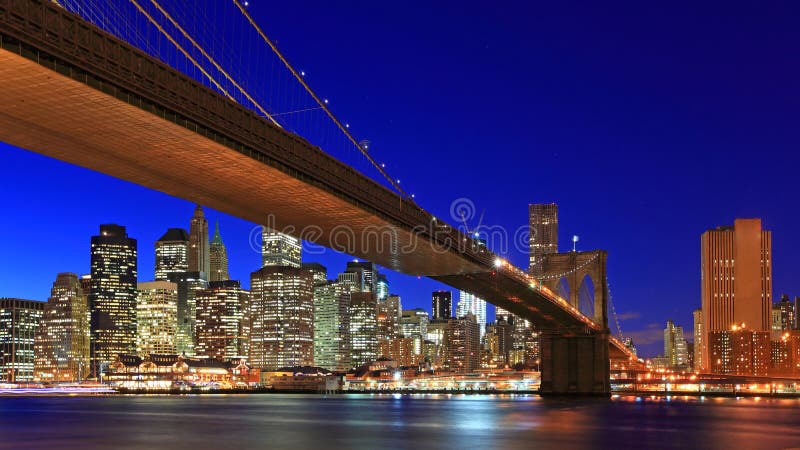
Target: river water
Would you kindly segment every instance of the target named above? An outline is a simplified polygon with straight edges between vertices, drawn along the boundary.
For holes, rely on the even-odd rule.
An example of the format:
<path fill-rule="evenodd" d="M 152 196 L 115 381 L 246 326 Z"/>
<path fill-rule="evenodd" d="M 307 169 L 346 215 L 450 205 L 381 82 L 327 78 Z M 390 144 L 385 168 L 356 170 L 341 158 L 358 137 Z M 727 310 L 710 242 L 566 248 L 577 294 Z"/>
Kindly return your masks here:
<path fill-rule="evenodd" d="M 775 399 L 648 398 L 624 397 L 612 399 L 545 399 L 535 396 L 440 395 L 253 395 L 54 397 L 0 397 L 0 449 L 190 449 L 380 449 L 403 448 L 415 449 L 574 448 L 698 448 L 743 449 L 800 447 L 800 400 Z"/>

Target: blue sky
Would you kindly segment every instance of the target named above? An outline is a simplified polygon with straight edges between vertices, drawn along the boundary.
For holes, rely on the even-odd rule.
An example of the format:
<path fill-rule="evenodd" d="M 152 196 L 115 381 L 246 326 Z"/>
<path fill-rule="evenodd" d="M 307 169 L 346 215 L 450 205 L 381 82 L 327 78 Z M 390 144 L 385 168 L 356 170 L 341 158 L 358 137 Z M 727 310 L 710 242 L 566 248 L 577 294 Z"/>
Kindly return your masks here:
<path fill-rule="evenodd" d="M 663 325 L 669 317 L 690 330 L 692 310 L 699 306 L 700 234 L 706 229 L 732 223 L 736 217 L 760 217 L 773 233 L 774 292 L 800 296 L 800 262 L 792 255 L 800 248 L 797 169 L 800 165 L 797 149 L 800 112 L 800 61 L 796 56 L 798 7 L 788 2 L 669 4 L 570 2 L 466 2 L 404 3 L 376 2 L 252 2 L 249 10 L 295 66 L 306 71 L 312 87 L 330 101 L 335 113 L 352 125 L 358 139 L 370 139 L 375 154 L 428 211 L 447 218 L 452 201 L 468 197 L 485 216 L 484 224 L 513 230 L 526 223 L 528 202 L 558 202 L 563 251 L 571 247 L 567 237 L 577 233 L 581 250 L 601 248 L 609 251 L 608 267 L 614 302 L 623 319 L 623 332 L 634 337 L 649 356 L 660 352 Z M 141 280 L 152 279 L 153 243 L 168 227 L 187 226 L 194 206 L 186 202 L 0 143 L 0 175 L 6 208 L 0 224 L 0 295 L 45 299 L 57 271 L 88 272 L 90 238 L 100 223 L 122 223 L 139 242 Z M 208 210 L 209 221 L 219 220 L 235 277 L 246 281 L 261 259 L 249 242 L 253 224 Z M 442 286 L 429 280 L 389 273 L 391 289 L 403 297 L 404 307 L 430 307 L 430 292 Z M 328 254 L 316 258 L 334 273 L 343 269 L 347 256 Z M 527 265 L 527 254 L 512 250 L 507 256 L 521 267 Z"/>

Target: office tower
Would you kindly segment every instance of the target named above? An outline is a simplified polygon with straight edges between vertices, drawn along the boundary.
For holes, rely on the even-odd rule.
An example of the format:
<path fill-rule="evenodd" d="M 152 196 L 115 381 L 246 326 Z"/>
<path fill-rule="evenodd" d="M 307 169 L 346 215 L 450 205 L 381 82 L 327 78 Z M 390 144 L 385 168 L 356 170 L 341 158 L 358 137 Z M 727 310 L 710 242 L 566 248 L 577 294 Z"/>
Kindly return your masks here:
<path fill-rule="evenodd" d="M 456 314 L 459 318 L 464 316 L 468 313 L 472 313 L 474 315 L 480 331 L 481 340 L 485 332 L 486 318 L 486 302 L 473 294 L 464 291 L 460 291 Z"/>
<path fill-rule="evenodd" d="M 787 294 L 782 294 L 780 301 L 776 303 L 776 305 L 780 312 L 780 318 L 781 330 L 785 331 L 788 330 L 793 330 L 797 328 L 795 302 L 791 301 Z"/>
<path fill-rule="evenodd" d="M 351 369 L 350 348 L 351 343 L 350 334 L 350 286 L 336 281 L 327 281 L 324 283 L 316 284 L 314 290 L 314 365 L 328 370 L 340 372 L 345 372 Z"/>
<path fill-rule="evenodd" d="M 504 320 L 509 323 L 513 322 L 516 316 L 512 314 L 508 311 L 500 307 L 495 307 L 495 319 L 498 320 Z"/>
<path fill-rule="evenodd" d="M 151 282 L 139 282 L 137 289 L 138 293 L 136 310 L 137 330 L 137 354 L 142 357 L 152 354 L 176 354 L 176 339 L 178 322 L 177 315 L 177 284 L 167 281 L 153 281 Z"/>
<path fill-rule="evenodd" d="M 376 360 L 378 356 L 377 313 L 377 303 L 374 293 L 370 292 L 351 292 L 350 319 L 351 355 L 351 362 L 354 367 L 358 367 Z"/>
<path fill-rule="evenodd" d="M 215 231 L 209 247 L 209 281 L 224 281 L 230 279 L 228 267 L 228 260 L 227 251 L 220 234 L 218 221 L 215 225 Z"/>
<path fill-rule="evenodd" d="M 771 336 L 772 339 L 779 339 L 782 334 L 781 311 L 780 307 L 777 305 L 773 305 L 770 310 L 771 314 L 770 326 Z"/>
<path fill-rule="evenodd" d="M 448 319 L 452 317 L 452 295 L 451 291 L 440 290 L 432 292 L 432 319 L 436 320 L 441 319 Z"/>
<path fill-rule="evenodd" d="M 199 272 L 177 272 L 168 274 L 168 280 L 177 285 L 177 317 L 176 352 L 181 355 L 190 356 L 195 356 L 196 295 L 198 291 L 206 288 L 208 284 L 204 275 Z"/>
<path fill-rule="evenodd" d="M 394 360 L 398 367 L 403 367 L 412 366 L 417 364 L 422 360 L 423 355 L 415 349 L 418 340 L 414 338 L 396 337 L 396 338 L 379 343 L 379 354 L 384 357 Z"/>
<path fill-rule="evenodd" d="M 732 227 L 721 227 L 704 232 L 701 237 L 701 281 L 702 305 L 706 350 L 703 356 L 703 367 L 710 367 L 709 352 L 712 344 L 710 337 L 712 333 L 730 330 L 733 325 L 753 331 L 769 331 L 772 290 L 771 267 L 771 232 L 762 229 L 761 219 L 737 219 Z"/>
<path fill-rule="evenodd" d="M 509 315 L 506 320 L 510 320 L 511 336 L 511 348 L 509 352 L 509 363 L 513 365 L 520 364 L 529 367 L 533 367 L 537 366 L 540 355 L 539 340 L 539 335 L 530 322 L 515 315 Z"/>
<path fill-rule="evenodd" d="M 263 227 L 262 232 L 262 256 L 263 266 L 288 266 L 298 268 L 301 266 L 301 244 L 300 240 L 292 236 L 271 229 L 267 227 Z"/>
<path fill-rule="evenodd" d="M 210 281 L 207 288 L 199 290 L 195 293 L 196 311 L 196 319 L 195 330 L 196 340 L 195 355 L 199 357 L 212 358 L 223 360 L 246 357 L 247 337 L 248 333 L 247 326 L 248 322 L 247 313 L 249 302 L 248 292 L 241 288 L 239 280 L 223 280 L 221 281 Z"/>
<path fill-rule="evenodd" d="M 358 290 L 364 292 L 372 292 L 377 294 L 377 289 L 378 273 L 374 263 L 367 261 L 360 261 L 356 260 L 354 261 L 347 262 L 346 268 L 343 275 L 349 274 L 352 276 L 352 280 L 356 285 Z"/>
<path fill-rule="evenodd" d="M 392 294 L 387 296 L 385 300 L 377 300 L 377 338 L 380 340 L 391 340 L 401 335 L 400 325 L 402 314 L 402 304 L 400 296 Z"/>
<path fill-rule="evenodd" d="M 319 263 L 311 262 L 313 263 L 302 263 L 300 268 L 307 270 L 311 272 L 313 281 L 315 286 L 320 284 L 324 284 L 328 282 L 327 277 L 327 268 L 323 265 Z"/>
<path fill-rule="evenodd" d="M 90 333 L 88 299 L 82 290 L 80 281 L 75 273 L 59 273 L 51 288 L 51 294 L 44 308 L 40 326 L 35 338 L 34 379 L 45 381 L 80 381 L 87 377 L 90 367 Z"/>
<path fill-rule="evenodd" d="M 137 241 L 127 235 L 125 227 L 117 225 L 107 224 L 100 226 L 100 234 L 91 238 L 91 285 L 89 297 L 91 316 L 91 338 L 90 347 L 92 355 L 92 370 L 95 377 L 100 376 L 109 363 L 113 361 L 118 354 L 131 354 L 136 352 Z"/>
<path fill-rule="evenodd" d="M 668 320 L 664 332 L 664 357 L 667 358 L 669 367 L 674 368 L 689 368 L 689 359 L 687 342 L 684 337 L 683 328 L 680 326 L 676 326 L 672 320 Z"/>
<path fill-rule="evenodd" d="M 750 376 L 766 376 L 769 370 L 771 358 L 770 331 L 758 331 L 735 325 L 728 330 L 708 332 L 709 373 Z"/>
<path fill-rule="evenodd" d="M 201 272 L 204 277 L 209 276 L 210 268 L 209 239 L 208 222 L 204 215 L 203 207 L 197 205 L 190 223 L 189 240 L 188 271 L 193 272 Z"/>
<path fill-rule="evenodd" d="M 189 236 L 185 229 L 178 228 L 169 228 L 165 234 L 161 236 L 155 244 L 155 281 L 168 281 L 168 274 L 178 272 L 184 272 L 188 271 L 189 262 L 188 258 L 189 246 Z"/>
<path fill-rule="evenodd" d="M 11 382 L 20 382 L 33 381 L 34 373 L 35 336 L 39 329 L 44 309 L 45 302 L 12 298 L 0 298 L 0 381 Z"/>
<path fill-rule="evenodd" d="M 548 204 L 529 204 L 529 241 L 530 251 L 529 272 L 534 275 L 541 275 L 543 271 L 542 261 L 545 255 L 558 253 L 558 209 L 555 203 Z"/>
<path fill-rule="evenodd" d="M 427 336 L 427 328 L 429 321 L 429 316 L 427 312 L 419 307 L 415 309 L 407 310 L 402 311 L 400 326 L 401 335 L 405 338 L 410 338 L 414 340 L 414 347 L 413 349 L 414 355 L 422 355 L 424 341 Z"/>
<path fill-rule="evenodd" d="M 385 274 L 378 273 L 376 280 L 376 292 L 377 300 L 380 301 L 385 300 L 390 294 L 388 280 Z"/>
<path fill-rule="evenodd" d="M 312 273 L 299 267 L 299 260 L 297 267 L 268 265 L 251 274 L 251 316 L 250 361 L 256 368 L 272 370 L 284 367 L 303 366 L 312 366 L 314 353 L 314 282 Z"/>
<path fill-rule="evenodd" d="M 477 323 L 473 314 L 468 312 L 465 316 L 458 318 L 450 318 L 445 329 L 445 361 L 451 372 L 464 373 L 472 372 L 480 366 L 480 335 Z"/>
<path fill-rule="evenodd" d="M 693 311 L 693 326 L 694 348 L 693 367 L 695 371 L 701 371 L 702 365 L 702 356 L 705 348 L 704 333 L 702 319 L 702 309 L 697 309 Z"/>

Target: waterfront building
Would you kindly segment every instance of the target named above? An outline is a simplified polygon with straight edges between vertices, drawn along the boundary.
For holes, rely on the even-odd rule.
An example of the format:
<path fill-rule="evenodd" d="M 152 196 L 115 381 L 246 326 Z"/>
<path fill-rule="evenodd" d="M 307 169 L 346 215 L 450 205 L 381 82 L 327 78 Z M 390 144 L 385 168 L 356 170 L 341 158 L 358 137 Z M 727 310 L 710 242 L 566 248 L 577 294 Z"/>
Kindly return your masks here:
<path fill-rule="evenodd" d="M 301 256 L 302 248 L 300 240 L 292 236 L 277 231 L 267 227 L 263 227 L 262 232 L 262 262 L 264 267 L 271 266 L 284 266 L 300 268 L 301 264 Z"/>
<path fill-rule="evenodd" d="M 247 358 L 249 323 L 247 313 L 249 305 L 249 294 L 247 290 L 242 289 L 239 280 L 223 280 L 219 281 L 210 281 L 207 288 L 195 292 L 196 310 L 195 330 L 196 340 L 195 355 L 199 357 L 226 360 L 238 358 Z"/>
<path fill-rule="evenodd" d="M 350 356 L 351 351 L 350 324 L 350 285 L 332 280 L 321 284 L 316 284 L 314 288 L 314 361 L 316 366 L 329 370 L 339 372 L 345 372 L 352 368 Z"/>
<path fill-rule="evenodd" d="M 418 345 L 418 339 L 407 337 L 397 337 L 393 339 L 381 341 L 379 345 L 379 352 L 383 357 L 387 357 L 395 361 L 398 366 L 411 366 L 416 365 L 421 361 L 424 356 L 422 353 L 415 350 Z"/>
<path fill-rule="evenodd" d="M 12 298 L 0 298 L 0 381 L 11 382 L 20 382 L 33 381 L 34 375 L 35 336 L 39 329 L 44 310 L 45 302 Z"/>
<path fill-rule="evenodd" d="M 100 376 L 107 365 L 120 353 L 129 354 L 136 352 L 136 341 L 137 255 L 137 241 L 128 236 L 124 226 L 107 224 L 100 226 L 100 234 L 91 238 L 91 286 L 89 296 L 89 303 L 91 314 L 91 349 L 93 376 Z"/>
<path fill-rule="evenodd" d="M 271 370 L 287 366 L 314 366 L 314 281 L 311 271 L 300 268 L 299 259 L 296 266 L 286 266 L 268 265 L 251 274 L 251 298 L 250 311 L 251 319 L 250 342 L 250 361 L 255 368 Z"/>
<path fill-rule="evenodd" d="M 44 308 L 39 329 L 35 334 L 34 359 L 34 379 L 44 381 L 63 381 L 76 382 L 85 379 L 88 375 L 90 367 L 90 333 L 88 299 L 81 287 L 80 281 L 75 273 L 59 273 L 51 288 L 51 294 Z"/>
<path fill-rule="evenodd" d="M 472 372 L 478 368 L 480 364 L 480 334 L 477 321 L 472 313 L 468 313 L 464 316 L 459 318 L 453 318 L 449 319 L 445 331 L 445 361 L 450 371 L 458 373 L 467 372 Z"/>
<path fill-rule="evenodd" d="M 175 340 L 177 333 L 177 284 L 167 281 L 138 282 L 137 290 L 138 294 L 136 310 L 137 334 L 137 354 L 143 356 L 151 353 L 158 354 L 173 354 L 176 350 Z"/>
<path fill-rule="evenodd" d="M 710 373 L 732 375 L 761 376 L 767 376 L 770 370 L 771 358 L 770 331 L 751 330 L 742 325 L 733 325 L 730 330 L 707 332 L 710 362 Z"/>
<path fill-rule="evenodd" d="M 721 367 L 712 356 L 710 334 L 728 331 L 734 326 L 740 327 L 745 324 L 747 331 L 769 333 L 771 326 L 772 271 L 771 248 L 771 232 L 762 228 L 761 219 L 736 219 L 733 226 L 721 227 L 704 232 L 701 237 L 701 281 L 704 342 L 707 342 L 702 359 L 701 371 L 714 367 Z M 718 345 L 725 340 L 716 339 Z"/>
<path fill-rule="evenodd" d="M 417 356 L 423 355 L 424 351 L 424 341 L 427 336 L 427 328 L 429 321 L 429 317 L 427 312 L 420 308 L 402 311 L 402 315 L 400 325 L 400 334 L 406 338 L 410 338 L 414 340 L 413 353 Z"/>
<path fill-rule="evenodd" d="M 230 279 L 228 264 L 228 259 L 226 247 L 222 240 L 219 229 L 219 225 L 218 221 L 215 225 L 215 229 L 214 234 L 209 246 L 209 281 L 225 281 Z"/>
<path fill-rule="evenodd" d="M 155 262 L 154 279 L 157 281 L 167 281 L 169 274 L 179 272 L 184 272 L 188 271 L 189 236 L 186 230 L 179 228 L 170 228 L 155 242 Z"/>
<path fill-rule="evenodd" d="M 178 354 L 185 355 L 189 357 L 194 356 L 195 352 L 196 302 L 196 295 L 198 291 L 206 288 L 208 284 L 205 275 L 199 272 L 177 272 L 168 274 L 168 280 L 177 285 L 177 331 L 175 340 L 176 350 Z"/>
<path fill-rule="evenodd" d="M 432 319 L 448 319 L 452 317 L 453 306 L 452 297 L 452 291 L 438 290 L 432 293 Z"/>
<path fill-rule="evenodd" d="M 534 275 L 541 275 L 543 270 L 543 260 L 546 255 L 551 254 L 558 253 L 558 206 L 554 203 L 548 204 L 529 204 L 529 243 L 530 249 L 529 272 Z"/>
<path fill-rule="evenodd" d="M 208 276 L 210 272 L 210 256 L 208 222 L 204 215 L 203 207 L 197 205 L 190 223 L 189 240 L 188 271 L 193 272 L 201 272 L 204 276 Z"/>
<path fill-rule="evenodd" d="M 374 293 L 370 292 L 351 292 L 350 319 L 351 355 L 351 362 L 354 367 L 359 367 L 375 360 L 378 356 L 377 303 Z"/>

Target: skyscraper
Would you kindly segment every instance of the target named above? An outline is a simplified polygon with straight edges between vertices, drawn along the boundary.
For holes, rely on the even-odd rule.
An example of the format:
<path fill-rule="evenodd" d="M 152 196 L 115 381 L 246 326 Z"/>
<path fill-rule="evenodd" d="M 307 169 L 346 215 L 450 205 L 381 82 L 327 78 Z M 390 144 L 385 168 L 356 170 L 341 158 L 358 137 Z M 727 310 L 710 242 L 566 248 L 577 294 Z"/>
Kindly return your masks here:
<path fill-rule="evenodd" d="M 268 265 L 251 274 L 251 304 L 250 361 L 254 367 L 262 369 L 276 369 L 289 366 L 309 366 L 314 364 L 314 284 L 312 272 L 298 267 Z"/>
<path fill-rule="evenodd" d="M 693 328 L 694 346 L 693 369 L 696 371 L 700 371 L 702 364 L 702 356 L 705 348 L 704 333 L 702 309 L 697 309 L 693 311 Z"/>
<path fill-rule="evenodd" d="M 215 231 L 210 244 L 209 255 L 210 264 L 209 281 L 224 281 L 229 279 L 228 260 L 226 248 L 221 238 L 218 221 L 215 225 Z"/>
<path fill-rule="evenodd" d="M 427 312 L 420 308 L 402 311 L 400 326 L 401 335 L 405 338 L 409 338 L 413 339 L 413 354 L 418 356 L 422 355 L 424 349 L 423 347 L 424 341 L 427 337 L 427 328 L 429 321 L 429 316 Z"/>
<path fill-rule="evenodd" d="M 34 370 L 35 336 L 40 326 L 45 303 L 39 301 L 10 298 L 0 298 L 0 381 L 13 382 L 33 381 Z"/>
<path fill-rule="evenodd" d="M 467 313 L 464 317 L 452 318 L 449 320 L 445 329 L 445 361 L 451 371 L 462 373 L 471 372 L 478 368 L 480 364 L 480 336 L 477 323 L 475 317 L 472 313 Z"/>
<path fill-rule="evenodd" d="M 152 354 L 176 354 L 177 316 L 177 284 L 167 281 L 139 282 L 137 288 L 138 293 L 136 310 L 137 314 L 137 353 L 141 356 Z"/>
<path fill-rule="evenodd" d="M 100 226 L 100 234 L 91 238 L 91 287 L 89 297 L 91 316 L 91 340 L 92 368 L 95 376 L 99 376 L 110 362 L 119 354 L 131 354 L 136 352 L 137 241 L 127 235 L 125 227 L 117 225 L 107 224 Z"/>
<path fill-rule="evenodd" d="M 197 205 L 190 223 L 188 264 L 189 268 L 188 271 L 195 272 L 201 272 L 203 277 L 208 277 L 210 270 L 209 236 L 208 227 L 208 222 L 204 215 L 203 207 Z"/>
<path fill-rule="evenodd" d="M 88 299 L 81 288 L 79 278 L 73 273 L 60 273 L 53 284 L 50 297 L 45 305 L 40 327 L 35 338 L 34 378 L 43 381 L 81 381 L 87 376 L 90 368 L 90 335 Z"/>
<path fill-rule="evenodd" d="M 676 326 L 672 320 L 668 320 L 664 332 L 664 356 L 667 360 L 670 367 L 675 368 L 680 368 L 689 369 L 689 364 L 688 347 L 687 342 L 684 337 L 683 328 L 680 326 Z"/>
<path fill-rule="evenodd" d="M 795 302 L 791 301 L 788 295 L 783 294 L 779 302 L 777 302 L 775 306 L 780 310 L 780 317 L 781 329 L 782 331 L 793 330 L 797 328 Z"/>
<path fill-rule="evenodd" d="M 189 235 L 183 228 L 169 228 L 165 234 L 155 243 L 155 281 L 167 281 L 169 273 L 180 272 L 184 272 L 188 270 Z"/>
<path fill-rule="evenodd" d="M 755 332 L 770 331 L 772 286 L 771 271 L 771 232 L 762 229 L 761 219 L 736 219 L 733 227 L 721 227 L 704 232 L 701 237 L 701 281 L 704 340 L 703 369 L 709 369 L 709 355 L 711 347 L 728 348 L 724 346 L 715 346 L 711 339 L 719 332 L 729 331 L 733 325 L 746 328 Z"/>
<path fill-rule="evenodd" d="M 485 332 L 486 318 L 486 302 L 482 299 L 472 294 L 465 291 L 460 291 L 458 304 L 457 306 L 456 315 L 459 319 L 469 313 L 473 314 L 479 327 L 479 333 L 481 340 Z"/>
<path fill-rule="evenodd" d="M 184 354 L 187 356 L 194 356 L 196 315 L 196 294 L 198 291 L 206 288 L 208 283 L 200 272 L 175 272 L 168 275 L 169 280 L 177 285 L 177 319 L 176 350 L 178 354 Z"/>
<path fill-rule="evenodd" d="M 207 288 L 196 291 L 196 343 L 195 352 L 196 356 L 220 359 L 231 359 L 239 357 L 247 357 L 246 349 L 247 345 L 246 338 L 249 333 L 247 329 L 248 319 L 249 296 L 247 291 L 241 288 L 240 282 L 236 280 L 224 280 L 220 281 L 210 281 Z"/>
<path fill-rule="evenodd" d="M 378 273 L 374 263 L 367 261 L 360 261 L 356 260 L 347 262 L 345 274 L 355 274 L 355 280 L 358 290 L 364 292 L 375 292 L 377 297 L 378 283 Z"/>
<path fill-rule="evenodd" d="M 529 204 L 529 241 L 530 251 L 529 272 L 534 275 L 541 275 L 543 268 L 541 262 L 546 254 L 558 253 L 558 206 L 554 203 L 548 204 Z"/>
<path fill-rule="evenodd" d="M 350 292 L 352 288 L 350 285 L 336 281 L 327 281 L 323 283 L 316 283 L 314 291 L 314 365 L 328 370 L 344 372 L 352 368 L 350 356 Z"/>
<path fill-rule="evenodd" d="M 377 300 L 380 301 L 385 300 L 388 296 L 390 292 L 389 290 L 389 286 L 387 278 L 385 274 L 378 273 L 376 280 L 376 292 Z"/>
<path fill-rule="evenodd" d="M 400 296 L 392 294 L 388 296 L 383 300 L 377 300 L 377 338 L 380 340 L 391 340 L 401 335 L 400 325 L 402 314 L 402 304 Z"/>
<path fill-rule="evenodd" d="M 432 293 L 432 320 L 444 319 L 448 319 L 452 317 L 452 292 L 450 291 L 439 290 Z"/>
<path fill-rule="evenodd" d="M 351 357 L 353 366 L 358 367 L 376 360 L 378 356 L 377 313 L 377 305 L 375 294 L 371 292 L 354 292 L 351 294 L 350 317 Z"/>
<path fill-rule="evenodd" d="M 301 251 L 302 249 L 300 240 L 292 236 L 271 229 L 267 227 L 263 227 L 262 234 L 262 254 L 263 266 L 286 266 L 298 268 L 301 266 Z"/>
<path fill-rule="evenodd" d="M 321 264 L 312 262 L 310 263 L 302 263 L 300 268 L 310 271 L 315 285 L 323 284 L 327 283 L 327 268 Z"/>

